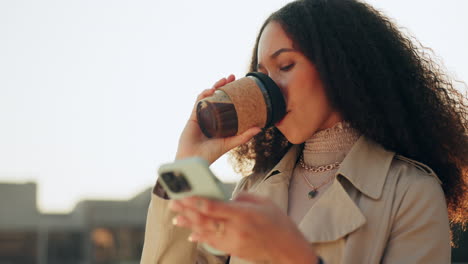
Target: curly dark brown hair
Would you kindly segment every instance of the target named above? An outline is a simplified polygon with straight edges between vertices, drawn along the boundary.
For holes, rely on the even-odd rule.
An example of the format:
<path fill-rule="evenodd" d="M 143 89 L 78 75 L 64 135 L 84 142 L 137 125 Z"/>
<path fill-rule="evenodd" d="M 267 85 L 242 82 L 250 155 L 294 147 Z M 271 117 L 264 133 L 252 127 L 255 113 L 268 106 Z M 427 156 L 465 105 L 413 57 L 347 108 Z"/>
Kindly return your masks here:
<path fill-rule="evenodd" d="M 334 108 L 342 114 L 343 118 L 364 135 L 391 151 L 426 164 L 434 170 L 442 181 L 451 223 L 465 224 L 468 219 L 468 168 L 467 97 L 454 88 L 454 82 L 430 56 L 428 50 L 412 37 L 404 35 L 391 20 L 379 11 L 365 3 L 354 0 L 300 0 L 288 4 L 271 15 L 264 23 L 258 35 L 253 52 L 249 71 L 256 71 L 258 43 L 265 26 L 272 21 L 278 22 L 293 41 L 295 48 L 299 50 L 314 64 L 324 84 L 327 97 Z M 230 153 L 235 170 L 244 174 L 251 173 L 264 173 L 273 167 L 282 157 L 291 145 L 276 127 L 270 127 L 259 133 L 249 142 L 234 149 Z"/>

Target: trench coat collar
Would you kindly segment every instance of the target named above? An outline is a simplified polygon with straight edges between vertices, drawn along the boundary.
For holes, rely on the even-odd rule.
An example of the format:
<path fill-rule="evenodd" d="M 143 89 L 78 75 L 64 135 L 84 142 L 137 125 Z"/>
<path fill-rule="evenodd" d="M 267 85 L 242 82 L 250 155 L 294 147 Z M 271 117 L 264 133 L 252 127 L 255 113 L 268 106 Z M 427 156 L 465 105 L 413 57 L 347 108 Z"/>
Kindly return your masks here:
<path fill-rule="evenodd" d="M 305 215 L 298 226 L 309 242 L 323 242 L 336 240 L 357 229 L 365 223 L 366 219 L 359 208 L 348 194 L 345 187 L 336 179 L 332 184 L 314 204 Z M 356 142 L 346 156 L 335 175 L 336 178 L 344 177 L 358 190 L 365 195 L 373 199 L 377 199 L 381 196 L 386 178 L 394 153 L 385 150 L 379 145 L 362 135 Z M 254 193 L 267 196 L 286 214 L 288 206 L 288 192 L 290 179 L 301 150 L 300 145 L 293 145 L 275 167 L 267 173 L 253 189 Z"/>
<path fill-rule="evenodd" d="M 386 150 L 378 144 L 364 136 L 361 135 L 345 157 L 336 173 L 336 176 L 340 175 L 346 178 L 361 192 L 374 199 L 379 199 L 382 193 L 383 187 L 394 153 Z M 269 177 L 281 178 L 289 182 L 293 170 L 301 151 L 300 145 L 293 145 L 273 169 L 268 172 L 260 182 L 266 181 Z"/>

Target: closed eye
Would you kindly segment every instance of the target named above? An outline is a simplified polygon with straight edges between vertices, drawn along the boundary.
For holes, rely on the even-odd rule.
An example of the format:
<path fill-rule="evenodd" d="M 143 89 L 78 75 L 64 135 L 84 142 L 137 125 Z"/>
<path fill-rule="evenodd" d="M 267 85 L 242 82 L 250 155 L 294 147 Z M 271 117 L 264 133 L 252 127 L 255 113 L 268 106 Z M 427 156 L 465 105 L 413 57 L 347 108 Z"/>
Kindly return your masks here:
<path fill-rule="evenodd" d="M 292 69 L 295 64 L 293 63 L 291 64 L 280 68 L 281 71 L 288 71 Z"/>

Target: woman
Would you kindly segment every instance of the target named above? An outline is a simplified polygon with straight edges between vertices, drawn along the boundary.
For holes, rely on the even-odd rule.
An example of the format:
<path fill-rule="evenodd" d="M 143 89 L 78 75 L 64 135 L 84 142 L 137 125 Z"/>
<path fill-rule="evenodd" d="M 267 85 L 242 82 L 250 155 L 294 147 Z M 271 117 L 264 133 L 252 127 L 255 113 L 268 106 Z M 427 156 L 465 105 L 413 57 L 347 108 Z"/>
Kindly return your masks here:
<path fill-rule="evenodd" d="M 171 202 L 157 183 L 154 189 L 148 215 L 142 263 L 229 263 L 233 264 L 258 263 L 450 263 L 450 223 L 466 223 L 468 208 L 467 201 L 468 127 L 466 102 L 436 65 L 428 58 L 383 15 L 368 5 L 354 0 L 304 0 L 291 3 L 271 15 L 262 26 L 255 45 L 250 70 L 268 74 L 281 88 L 287 104 L 287 115 L 273 127 L 263 130 L 252 128 L 239 136 L 227 139 L 206 139 L 201 132 L 193 112 L 180 138 L 176 159 L 200 155 L 211 163 L 230 150 L 239 170 L 251 172 L 237 184 L 230 203 L 211 201 L 197 196 Z M 203 242 L 230 254 L 230 258 L 212 256 L 196 243 Z M 197 100 L 208 97 L 218 88 L 234 80 L 233 75 L 222 79 L 212 88 L 201 93 Z"/>

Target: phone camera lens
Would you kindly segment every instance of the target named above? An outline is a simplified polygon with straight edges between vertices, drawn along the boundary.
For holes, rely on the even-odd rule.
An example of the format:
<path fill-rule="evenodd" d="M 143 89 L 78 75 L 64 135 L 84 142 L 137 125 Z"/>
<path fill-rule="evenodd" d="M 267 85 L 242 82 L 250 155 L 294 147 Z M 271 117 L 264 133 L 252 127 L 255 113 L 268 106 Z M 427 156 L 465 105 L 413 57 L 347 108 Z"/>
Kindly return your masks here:
<path fill-rule="evenodd" d="M 191 188 L 185 177 L 182 173 L 176 172 L 166 172 L 161 175 L 163 180 L 172 192 L 178 193 L 179 192 L 187 191 L 191 190 Z"/>
<path fill-rule="evenodd" d="M 163 180 L 167 183 L 173 182 L 175 178 L 175 175 L 171 172 L 166 173 L 162 174 L 162 176 Z"/>

